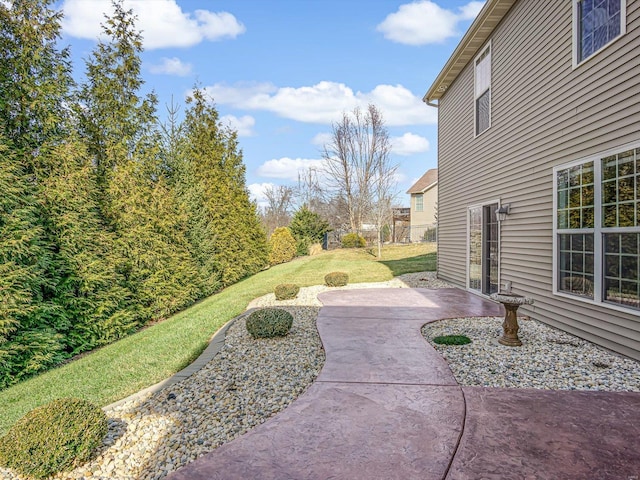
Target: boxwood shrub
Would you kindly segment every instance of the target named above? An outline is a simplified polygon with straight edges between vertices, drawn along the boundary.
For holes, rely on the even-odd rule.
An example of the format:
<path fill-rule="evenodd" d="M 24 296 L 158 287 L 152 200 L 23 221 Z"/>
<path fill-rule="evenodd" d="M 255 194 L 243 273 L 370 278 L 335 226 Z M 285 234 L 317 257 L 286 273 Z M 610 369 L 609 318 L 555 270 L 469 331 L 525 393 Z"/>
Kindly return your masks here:
<path fill-rule="evenodd" d="M 287 300 L 296 298 L 297 294 L 299 293 L 300 287 L 294 284 L 280 284 L 275 287 L 274 292 L 276 300 Z"/>
<path fill-rule="evenodd" d="M 326 285 L 330 287 L 336 287 L 343 286 L 347 285 L 348 281 L 348 274 L 344 272 L 332 272 L 325 275 L 324 280 Z"/>
<path fill-rule="evenodd" d="M 72 469 L 88 461 L 97 447 L 101 445 L 108 428 L 106 415 L 100 408 L 84 400 L 72 398 L 62 398 L 32 410 L 14 424 L 0 440 L 0 465 L 13 470 L 27 477 L 40 479 L 46 478 L 59 472 Z"/>
<path fill-rule="evenodd" d="M 293 317 L 288 311 L 276 308 L 264 308 L 250 313 L 246 319 L 246 325 L 247 331 L 251 334 L 253 338 L 269 338 L 287 335 L 292 327 Z"/>

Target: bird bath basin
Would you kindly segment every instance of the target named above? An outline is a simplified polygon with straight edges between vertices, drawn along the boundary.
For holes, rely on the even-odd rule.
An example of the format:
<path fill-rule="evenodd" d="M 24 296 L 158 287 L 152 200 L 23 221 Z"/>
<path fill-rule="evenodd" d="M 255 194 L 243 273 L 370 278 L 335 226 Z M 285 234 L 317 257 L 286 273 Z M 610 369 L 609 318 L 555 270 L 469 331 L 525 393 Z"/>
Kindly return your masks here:
<path fill-rule="evenodd" d="M 519 327 L 517 319 L 517 310 L 519 306 L 527 304 L 533 304 L 533 299 L 521 295 L 502 292 L 490 295 L 490 298 L 504 305 L 505 309 L 505 319 L 503 323 L 503 336 L 497 340 L 499 343 L 506 346 L 520 346 L 523 344 L 518 337 L 518 333 Z"/>

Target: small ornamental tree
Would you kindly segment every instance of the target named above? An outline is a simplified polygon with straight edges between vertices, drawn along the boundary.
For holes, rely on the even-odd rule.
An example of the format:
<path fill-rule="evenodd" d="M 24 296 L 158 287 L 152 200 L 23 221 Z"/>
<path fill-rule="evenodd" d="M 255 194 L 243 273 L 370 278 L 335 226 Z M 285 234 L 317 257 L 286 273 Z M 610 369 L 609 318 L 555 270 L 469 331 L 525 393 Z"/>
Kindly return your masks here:
<path fill-rule="evenodd" d="M 290 231 L 287 227 L 280 227 L 275 229 L 269 241 L 269 262 L 271 266 L 290 261 L 296 256 L 296 242 Z"/>
<path fill-rule="evenodd" d="M 306 239 L 305 243 L 307 246 L 313 243 L 318 243 L 322 242 L 324 234 L 332 230 L 329 223 L 318 214 L 308 209 L 304 204 L 299 210 L 295 212 L 294 216 L 289 226 L 290 231 L 298 243 L 302 242 Z"/>

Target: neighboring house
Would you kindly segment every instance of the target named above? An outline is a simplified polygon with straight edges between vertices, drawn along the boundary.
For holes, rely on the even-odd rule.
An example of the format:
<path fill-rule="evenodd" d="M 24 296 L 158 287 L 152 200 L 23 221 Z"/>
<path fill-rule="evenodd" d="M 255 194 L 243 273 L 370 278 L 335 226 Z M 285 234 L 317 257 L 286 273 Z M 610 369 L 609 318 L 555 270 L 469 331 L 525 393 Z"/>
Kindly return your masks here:
<path fill-rule="evenodd" d="M 439 223 L 438 277 L 484 296 L 496 291 L 501 283 L 512 282 L 514 292 L 532 297 L 536 303 L 518 312 L 640 360 L 640 0 L 571 0 L 550 2 L 541 0 L 488 0 L 423 99 L 438 108 L 439 142 L 438 149 Z M 496 209 L 511 210 L 502 222 L 497 218 Z"/>
<path fill-rule="evenodd" d="M 438 178 L 438 169 L 430 169 L 406 192 L 410 196 L 410 240 L 413 242 L 423 241 L 428 228 L 432 228 L 436 224 L 437 218 Z"/>

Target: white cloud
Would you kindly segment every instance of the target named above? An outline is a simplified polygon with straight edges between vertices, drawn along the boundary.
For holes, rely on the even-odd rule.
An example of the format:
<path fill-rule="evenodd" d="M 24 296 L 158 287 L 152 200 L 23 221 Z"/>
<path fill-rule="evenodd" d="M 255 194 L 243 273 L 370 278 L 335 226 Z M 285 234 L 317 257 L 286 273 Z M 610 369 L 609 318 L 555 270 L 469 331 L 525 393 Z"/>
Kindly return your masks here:
<path fill-rule="evenodd" d="M 150 72 L 156 74 L 163 74 L 181 76 L 186 76 L 190 74 L 193 66 L 189 63 L 183 63 L 179 58 L 175 57 L 170 58 L 164 57 L 161 59 L 163 63 L 156 65 L 150 65 L 149 68 Z"/>
<path fill-rule="evenodd" d="M 472 19 L 476 16 L 485 2 L 472 1 L 455 11 L 443 8 L 431 0 L 421 0 L 401 5 L 396 12 L 389 14 L 376 28 L 383 34 L 385 38 L 394 42 L 411 45 L 422 45 L 443 42 L 447 39 L 458 35 L 457 27 L 459 22 Z"/>
<path fill-rule="evenodd" d="M 322 169 L 323 161 L 320 159 L 307 159 L 283 157 L 279 159 L 273 159 L 266 162 L 259 167 L 257 172 L 260 176 L 272 178 L 286 179 L 292 181 L 297 181 L 299 173 L 302 173 L 313 168 Z"/>
<path fill-rule="evenodd" d="M 256 183 L 247 185 L 251 199 L 257 202 L 260 207 L 265 207 L 268 203 L 267 199 L 265 195 L 265 191 L 267 191 L 277 186 L 272 183 Z"/>
<path fill-rule="evenodd" d="M 314 137 L 311 141 L 312 144 L 315 145 L 323 147 L 324 145 L 328 144 L 333 141 L 333 136 L 331 133 L 325 132 L 323 133 L 319 133 L 316 135 Z"/>
<path fill-rule="evenodd" d="M 428 139 L 409 132 L 399 137 L 391 137 L 392 152 L 398 155 L 407 156 L 414 154 L 429 151 L 430 145 Z"/>
<path fill-rule="evenodd" d="M 472 1 L 467 4 L 459 8 L 460 14 L 461 19 L 466 20 L 473 20 L 478 14 L 483 7 L 485 3 L 484 1 Z"/>
<path fill-rule="evenodd" d="M 237 117 L 233 115 L 225 115 L 220 118 L 220 120 L 223 125 L 227 125 L 238 133 L 238 136 L 243 137 L 251 136 L 254 134 L 253 129 L 255 125 L 255 121 L 254 117 L 247 115 L 241 117 Z"/>
<path fill-rule="evenodd" d="M 151 7 L 149 0 L 124 0 L 124 9 L 132 9 L 137 18 L 136 28 L 142 31 L 145 48 L 150 49 L 173 47 L 187 47 L 195 45 L 205 40 L 213 41 L 236 37 L 246 31 L 244 25 L 228 12 L 213 12 L 206 10 L 196 10 L 192 13 L 183 11 L 175 0 L 154 0 Z M 97 39 L 102 33 L 101 25 L 105 20 L 104 14 L 112 15 L 111 0 L 65 0 L 62 6 L 64 17 L 62 24 L 64 32 L 75 37 L 90 39 Z"/>
<path fill-rule="evenodd" d="M 223 83 L 219 83 L 209 86 L 203 88 L 204 92 L 217 104 L 226 104 L 241 108 L 248 108 L 248 99 L 264 96 L 268 96 L 269 94 L 278 91 L 277 87 L 269 83 L 238 82 L 232 86 Z M 191 95 L 190 91 L 187 95 Z"/>
<path fill-rule="evenodd" d="M 339 121 L 344 111 L 349 111 L 358 106 L 364 108 L 370 103 L 375 104 L 381 111 L 388 126 L 436 124 L 438 115 L 435 110 L 426 106 L 421 99 L 401 85 L 378 85 L 370 92 L 355 92 L 345 84 L 327 81 L 323 81 L 311 86 L 278 88 L 270 84 L 239 84 L 232 86 L 220 83 L 205 88 L 208 94 L 219 104 L 225 104 L 237 108 L 251 110 L 265 110 L 273 112 L 283 117 L 303 122 L 325 124 Z"/>

